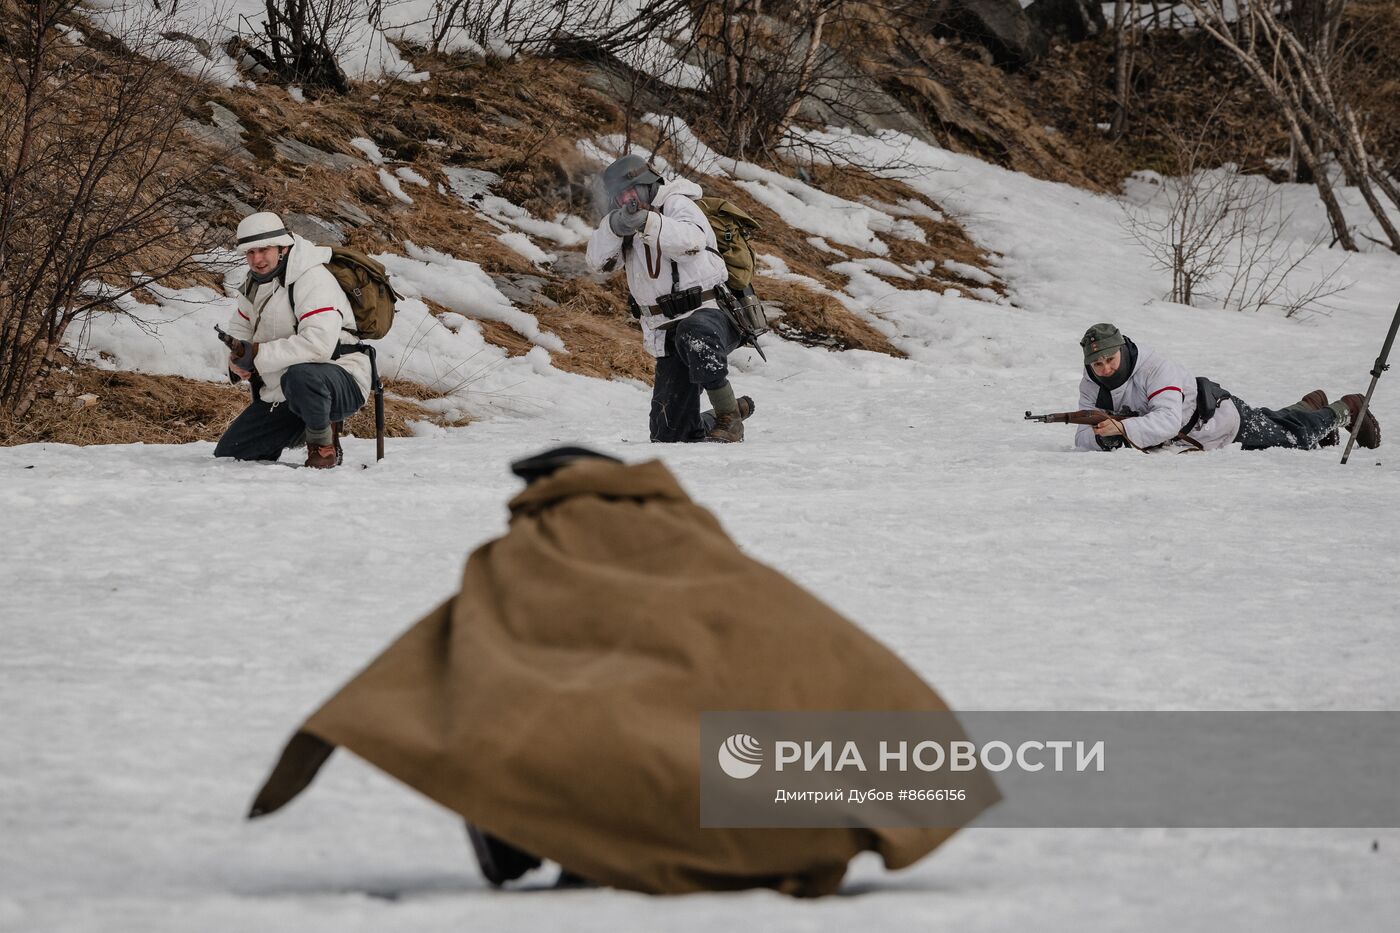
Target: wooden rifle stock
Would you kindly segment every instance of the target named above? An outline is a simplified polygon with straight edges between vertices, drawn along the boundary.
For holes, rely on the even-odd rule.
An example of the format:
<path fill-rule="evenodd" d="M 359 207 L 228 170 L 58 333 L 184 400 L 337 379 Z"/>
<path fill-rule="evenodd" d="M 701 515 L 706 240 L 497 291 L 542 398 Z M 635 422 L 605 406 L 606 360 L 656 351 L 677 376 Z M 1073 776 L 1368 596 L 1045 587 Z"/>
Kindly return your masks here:
<path fill-rule="evenodd" d="M 1094 426 L 1106 420 L 1115 418 L 1121 420 L 1128 417 L 1132 417 L 1135 413 L 1127 412 L 1111 413 L 1096 409 L 1038 415 L 1034 415 L 1031 411 L 1025 411 L 1025 419 L 1041 423 L 1063 423 Z"/>

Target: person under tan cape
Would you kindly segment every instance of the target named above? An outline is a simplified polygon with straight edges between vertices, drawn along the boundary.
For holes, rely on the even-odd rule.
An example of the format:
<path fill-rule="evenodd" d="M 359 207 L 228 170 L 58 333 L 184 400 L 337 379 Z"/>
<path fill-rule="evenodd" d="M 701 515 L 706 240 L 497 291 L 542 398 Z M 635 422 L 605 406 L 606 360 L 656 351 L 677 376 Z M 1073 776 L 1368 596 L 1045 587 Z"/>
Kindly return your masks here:
<path fill-rule="evenodd" d="M 890 651 L 781 574 L 745 556 L 708 511 L 693 502 L 658 460 L 630 465 L 578 448 L 561 448 L 512 465 L 528 484 L 510 503 L 510 529 L 469 556 L 460 592 L 419 621 L 313 714 L 293 736 L 252 807 L 250 818 L 274 812 L 305 789 L 336 746 L 344 747 L 468 820 L 487 878 L 498 884 L 549 858 L 578 880 L 642 892 L 669 893 L 766 887 L 801 896 L 827 895 L 838 888 L 850 859 L 866 849 L 878 852 L 891 870 L 911 865 L 946 840 L 955 828 L 712 829 L 700 826 L 700 712 L 714 710 L 947 710 L 939 696 Z M 989 778 L 974 781 L 973 814 L 1000 799 Z"/>

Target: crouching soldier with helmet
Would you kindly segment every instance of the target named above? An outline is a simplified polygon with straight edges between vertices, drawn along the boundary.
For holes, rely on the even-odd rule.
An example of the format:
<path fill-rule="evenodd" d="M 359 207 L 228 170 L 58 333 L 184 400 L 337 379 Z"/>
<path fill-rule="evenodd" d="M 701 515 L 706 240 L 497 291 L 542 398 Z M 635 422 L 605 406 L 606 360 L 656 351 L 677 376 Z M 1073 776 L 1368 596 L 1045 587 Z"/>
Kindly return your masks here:
<path fill-rule="evenodd" d="M 729 381 L 727 358 L 744 340 L 735 323 L 718 306 L 715 290 L 728 280 L 728 270 L 717 250 L 715 233 L 694 200 L 703 194 L 697 184 L 680 178 L 667 182 L 639 155 L 625 155 L 603 171 L 603 184 L 611 209 L 589 241 L 586 259 L 595 270 L 612 271 L 620 259 L 625 269 L 633 313 L 640 321 L 646 348 L 657 360 L 650 416 L 650 437 L 653 442 L 708 441 L 730 443 L 744 440 L 744 421 L 755 408 L 749 396 L 737 398 Z M 700 389 L 705 391 L 714 411 L 700 412 Z"/>
<path fill-rule="evenodd" d="M 307 448 L 306 466 L 331 469 L 343 460 L 339 439 L 341 422 L 362 407 L 371 387 L 371 363 L 363 353 L 347 351 L 359 343 L 354 335 L 355 319 L 346 296 L 325 264 L 333 251 L 289 233 L 276 213 L 258 212 L 244 219 L 237 228 L 238 247 L 249 265 L 248 278 L 238 296 L 236 309 L 228 324 L 225 341 L 230 347 L 229 369 L 232 380 L 250 379 L 253 398 L 248 407 L 234 420 L 216 445 L 215 456 L 247 460 L 277 460 L 283 450 L 304 440 Z"/>

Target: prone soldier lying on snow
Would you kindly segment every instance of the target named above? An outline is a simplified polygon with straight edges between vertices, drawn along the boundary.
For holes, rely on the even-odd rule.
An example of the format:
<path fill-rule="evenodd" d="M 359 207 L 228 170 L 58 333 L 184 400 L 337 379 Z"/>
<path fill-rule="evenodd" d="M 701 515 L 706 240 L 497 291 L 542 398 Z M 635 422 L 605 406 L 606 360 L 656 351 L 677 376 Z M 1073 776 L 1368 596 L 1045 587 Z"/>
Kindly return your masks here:
<path fill-rule="evenodd" d="M 1089 327 L 1081 341 L 1085 360 L 1077 412 L 1043 416 L 1026 415 L 1031 420 L 1077 424 L 1075 444 L 1079 450 L 1111 450 L 1126 445 L 1141 451 L 1169 447 L 1192 450 L 1219 449 L 1237 441 L 1246 451 L 1279 447 L 1305 449 L 1336 445 L 1340 428 L 1353 432 L 1359 445 L 1373 449 L 1380 444 L 1380 426 L 1369 410 L 1359 426 L 1354 423 L 1364 400 L 1360 394 L 1350 394 L 1331 404 L 1321 388 L 1309 392 L 1298 402 L 1279 410 L 1253 408 L 1206 377 L 1192 377 L 1186 368 L 1127 338 L 1114 325 L 1102 323 Z"/>

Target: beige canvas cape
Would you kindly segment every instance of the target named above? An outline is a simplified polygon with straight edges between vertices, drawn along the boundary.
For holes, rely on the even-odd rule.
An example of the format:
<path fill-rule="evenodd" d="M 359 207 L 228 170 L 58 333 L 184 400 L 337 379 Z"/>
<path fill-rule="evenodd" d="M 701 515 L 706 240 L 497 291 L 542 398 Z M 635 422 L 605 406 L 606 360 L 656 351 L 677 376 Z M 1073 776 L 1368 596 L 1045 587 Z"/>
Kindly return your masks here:
<path fill-rule="evenodd" d="M 253 817 L 277 810 L 303 790 L 335 746 L 341 745 L 497 837 L 602 885 L 659 893 L 766 886 L 803 896 L 831 893 L 838 887 L 849 859 L 863 850 L 878 850 L 889 868 L 907 867 L 947 839 L 953 829 L 702 829 L 699 824 L 699 712 L 715 710 L 945 710 L 940 697 L 890 651 L 787 578 L 743 555 L 709 512 L 692 502 L 660 461 L 629 465 L 596 459 L 577 461 L 530 485 L 512 500 L 509 532 L 470 555 L 460 592 L 413 626 L 301 726 L 254 803 Z M 989 806 L 998 796 L 989 780 L 974 789 Z"/>

